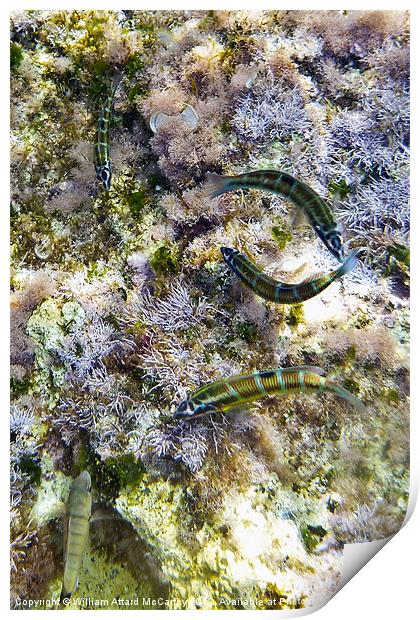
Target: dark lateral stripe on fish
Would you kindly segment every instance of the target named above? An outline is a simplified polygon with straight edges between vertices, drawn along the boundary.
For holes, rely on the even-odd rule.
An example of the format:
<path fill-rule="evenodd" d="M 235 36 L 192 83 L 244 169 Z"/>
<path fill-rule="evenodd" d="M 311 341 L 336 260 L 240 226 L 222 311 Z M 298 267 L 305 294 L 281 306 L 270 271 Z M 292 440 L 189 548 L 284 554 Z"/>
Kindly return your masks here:
<path fill-rule="evenodd" d="M 301 392 L 331 392 L 344 399 L 361 411 L 365 409 L 363 402 L 344 388 L 325 378 L 323 370 L 317 367 L 307 366 L 299 366 L 284 369 L 280 368 L 247 375 L 235 375 L 225 379 L 221 379 L 200 388 L 178 406 L 175 417 L 179 419 L 193 419 L 206 413 L 223 412 L 246 403 L 255 401 L 265 396 L 272 396 L 282 394 L 286 395 Z"/>
<path fill-rule="evenodd" d="M 354 268 L 357 263 L 358 257 L 358 251 L 352 252 L 345 260 L 338 269 L 320 276 L 314 276 L 314 280 L 305 280 L 299 283 L 293 284 L 283 283 L 275 280 L 266 274 L 255 265 L 247 256 L 232 248 L 222 247 L 221 252 L 225 261 L 230 269 L 248 286 L 257 294 L 264 299 L 277 303 L 290 304 L 295 304 L 309 299 L 315 296 L 324 290 L 333 282 L 347 273 Z"/>
<path fill-rule="evenodd" d="M 289 199 L 298 207 L 302 209 L 308 218 L 318 236 L 332 254 L 340 261 L 344 260 L 343 252 L 342 239 L 332 212 L 326 201 L 305 183 L 293 177 L 285 172 L 273 170 L 258 170 L 234 176 L 224 176 L 212 173 L 207 173 L 206 178 L 208 182 L 208 193 L 210 197 L 214 198 L 227 192 L 242 189 L 257 189 L 274 193 Z"/>
<path fill-rule="evenodd" d="M 107 96 L 98 121 L 95 141 L 94 146 L 94 157 L 95 169 L 98 180 L 101 182 L 105 190 L 109 190 L 111 186 L 112 170 L 112 163 L 109 152 L 109 133 L 112 111 L 114 95 L 119 81 L 114 81 L 111 93 Z"/>

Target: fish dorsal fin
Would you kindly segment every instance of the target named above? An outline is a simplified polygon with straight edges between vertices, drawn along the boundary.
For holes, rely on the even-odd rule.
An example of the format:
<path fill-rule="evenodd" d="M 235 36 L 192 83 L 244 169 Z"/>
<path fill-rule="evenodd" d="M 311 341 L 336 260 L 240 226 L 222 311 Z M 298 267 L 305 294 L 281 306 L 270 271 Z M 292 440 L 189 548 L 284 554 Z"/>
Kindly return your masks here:
<path fill-rule="evenodd" d="M 325 375 L 325 371 L 321 367 L 308 365 L 303 365 L 301 366 L 297 366 L 285 368 L 281 368 L 282 371 L 298 371 L 302 370 L 304 371 L 311 372 L 318 375 L 323 376 Z"/>
<path fill-rule="evenodd" d="M 309 276 L 308 276 L 301 281 L 301 284 L 307 283 L 320 278 L 324 276 L 324 273 L 322 272 L 318 272 Z"/>

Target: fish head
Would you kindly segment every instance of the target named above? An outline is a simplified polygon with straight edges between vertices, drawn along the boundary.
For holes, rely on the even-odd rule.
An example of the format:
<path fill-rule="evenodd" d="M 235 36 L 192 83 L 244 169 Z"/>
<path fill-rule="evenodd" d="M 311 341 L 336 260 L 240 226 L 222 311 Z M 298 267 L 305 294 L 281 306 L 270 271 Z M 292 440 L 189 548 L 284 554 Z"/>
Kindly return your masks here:
<path fill-rule="evenodd" d="M 324 241 L 326 246 L 336 259 L 337 258 L 341 263 L 344 259 L 344 254 L 343 241 L 341 232 L 336 228 L 326 233 L 324 237 Z"/>
<path fill-rule="evenodd" d="M 177 419 L 194 419 L 203 415 L 207 413 L 215 412 L 216 408 L 211 404 L 204 403 L 190 398 L 191 399 L 186 399 L 181 402 L 178 407 L 173 416 Z"/>
<path fill-rule="evenodd" d="M 86 493 L 90 493 L 91 489 L 91 477 L 88 471 L 82 471 L 80 475 L 74 480 L 72 485 L 73 489 L 77 489 L 79 491 Z"/>
<path fill-rule="evenodd" d="M 220 249 L 224 259 L 228 262 L 230 259 L 238 253 L 238 251 L 232 248 L 225 247 L 221 247 Z"/>
<path fill-rule="evenodd" d="M 109 191 L 111 184 L 111 180 L 112 174 L 110 162 L 108 162 L 98 167 L 96 171 L 98 180 L 101 182 L 105 190 Z"/>

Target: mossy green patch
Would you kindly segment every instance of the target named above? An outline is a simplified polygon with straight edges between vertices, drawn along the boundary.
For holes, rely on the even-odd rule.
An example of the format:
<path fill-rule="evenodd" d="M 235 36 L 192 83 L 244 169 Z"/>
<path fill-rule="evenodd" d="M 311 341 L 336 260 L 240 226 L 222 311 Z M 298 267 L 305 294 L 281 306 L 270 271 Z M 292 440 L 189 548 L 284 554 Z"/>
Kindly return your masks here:
<path fill-rule="evenodd" d="M 90 74 L 91 78 L 87 88 L 87 96 L 96 104 L 103 102 L 110 91 L 111 83 L 112 67 L 103 59 L 99 59 L 94 62 L 91 68 Z"/>
<path fill-rule="evenodd" d="M 286 317 L 286 323 L 291 326 L 296 326 L 304 321 L 304 309 L 303 304 L 297 304 L 290 307 L 289 313 Z"/>
<path fill-rule="evenodd" d="M 399 394 L 397 389 L 391 388 L 383 388 L 380 393 L 380 397 L 386 402 L 391 403 L 395 403 L 399 402 Z"/>
<path fill-rule="evenodd" d="M 320 542 L 324 538 L 327 533 L 327 531 L 321 526 L 306 525 L 300 528 L 302 539 L 309 553 L 313 553 Z"/>
<path fill-rule="evenodd" d="M 402 262 L 406 267 L 410 267 L 410 251 L 409 247 L 395 242 L 392 246 L 388 246 L 388 251 L 390 255 L 400 262 Z"/>
<path fill-rule="evenodd" d="M 367 482 L 371 480 L 373 476 L 373 472 L 367 464 L 364 459 L 359 459 L 356 463 L 353 469 L 353 475 L 360 480 L 364 482 Z"/>
<path fill-rule="evenodd" d="M 408 281 L 410 266 L 410 251 L 409 247 L 395 242 L 392 246 L 388 246 L 389 261 L 384 273 L 387 276 L 398 273 L 402 274 Z"/>
<path fill-rule="evenodd" d="M 104 461 L 100 460 L 95 453 L 91 453 L 87 459 L 90 465 L 88 468 L 91 474 L 92 478 L 93 487 L 96 488 L 101 497 L 111 500 L 117 497 L 123 487 L 137 483 L 141 481 L 144 471 L 143 466 L 135 458 L 133 454 L 124 455 L 119 458 L 108 458 Z"/>
<path fill-rule="evenodd" d="M 38 485 L 41 480 L 42 470 L 41 466 L 40 461 L 32 456 L 23 454 L 19 461 L 19 468 L 21 472 L 27 475 L 30 483 Z"/>
<path fill-rule="evenodd" d="M 178 248 L 174 245 L 165 244 L 159 247 L 154 253 L 150 261 L 151 266 L 152 268 L 158 276 L 163 276 L 177 273 L 179 270 L 179 265 Z"/>
<path fill-rule="evenodd" d="M 343 382 L 343 386 L 348 390 L 352 392 L 357 394 L 359 391 L 359 385 L 354 379 L 350 378 L 345 378 Z"/>
<path fill-rule="evenodd" d="M 138 191 L 134 191 L 127 196 L 127 202 L 130 208 L 131 213 L 134 217 L 139 218 L 144 208 L 150 206 L 151 201 L 149 196 L 144 188 L 140 188 Z"/>
<path fill-rule="evenodd" d="M 26 394 L 29 392 L 31 385 L 31 377 L 29 376 L 20 380 L 13 377 L 10 378 L 10 390 L 12 397 L 17 397 L 21 395 Z"/>
<path fill-rule="evenodd" d="M 130 103 L 134 103 L 137 99 L 137 98 L 142 96 L 146 94 L 147 93 L 147 89 L 144 85 L 140 83 L 137 83 L 129 87 L 127 94 L 128 99 Z"/>
<path fill-rule="evenodd" d="M 10 69 L 12 73 L 17 72 L 23 59 L 24 55 L 23 51 L 22 46 L 15 42 L 11 42 L 10 47 Z"/>
<path fill-rule="evenodd" d="M 347 362 L 353 362 L 356 358 L 356 346 L 354 345 L 350 345 L 347 349 L 344 356 L 344 360 Z"/>
<path fill-rule="evenodd" d="M 350 186 L 345 179 L 341 179 L 337 181 L 331 181 L 328 186 L 328 189 L 331 194 L 337 197 L 341 200 L 345 198 L 352 191 Z"/>
<path fill-rule="evenodd" d="M 279 249 L 283 250 L 288 242 L 292 240 L 292 235 L 290 231 L 286 226 L 282 225 L 277 225 L 272 227 L 272 233 L 273 237 L 276 241 L 279 247 Z"/>
<path fill-rule="evenodd" d="M 129 56 L 125 63 L 124 68 L 124 72 L 127 76 L 129 80 L 133 80 L 138 72 L 142 70 L 144 66 L 144 60 L 141 54 L 134 54 Z"/>
<path fill-rule="evenodd" d="M 251 321 L 242 321 L 237 324 L 236 329 L 237 332 L 240 337 L 247 342 L 252 343 L 257 342 L 258 338 L 258 329 L 255 323 Z"/>

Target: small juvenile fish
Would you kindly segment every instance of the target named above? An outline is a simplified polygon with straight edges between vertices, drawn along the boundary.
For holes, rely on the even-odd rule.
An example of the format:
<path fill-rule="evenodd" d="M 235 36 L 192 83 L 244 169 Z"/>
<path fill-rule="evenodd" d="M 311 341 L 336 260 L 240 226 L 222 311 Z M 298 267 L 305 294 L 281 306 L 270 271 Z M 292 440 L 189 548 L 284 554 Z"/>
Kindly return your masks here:
<path fill-rule="evenodd" d="M 107 97 L 105 103 L 98 121 L 95 141 L 94 146 L 94 161 L 97 178 L 102 184 L 105 190 L 108 192 L 111 186 L 112 170 L 112 161 L 109 154 L 109 131 L 114 97 L 119 81 L 114 81 L 113 86 L 110 93 Z"/>
<path fill-rule="evenodd" d="M 280 195 L 289 199 L 297 206 L 302 209 L 310 221 L 318 236 L 332 254 L 340 261 L 344 260 L 342 236 L 338 228 L 331 210 L 325 201 L 313 190 L 307 185 L 284 172 L 273 170 L 259 170 L 235 176 L 222 176 L 211 172 L 206 175 L 209 185 L 208 191 L 211 199 L 229 191 L 251 188 L 265 190 Z"/>
<path fill-rule="evenodd" d="M 293 284 L 287 284 L 273 279 L 258 268 L 247 256 L 232 248 L 221 247 L 223 258 L 231 270 L 260 297 L 276 303 L 289 304 L 296 304 L 309 299 L 315 296 L 324 290 L 333 282 L 354 268 L 357 263 L 358 251 L 353 251 L 337 269 L 327 274 L 318 274 L 306 279 L 299 283 Z"/>
<path fill-rule="evenodd" d="M 60 602 L 66 604 L 65 599 L 69 599 L 76 589 L 77 589 L 79 574 L 88 543 L 89 535 L 89 526 L 92 508 L 91 477 L 87 471 L 83 471 L 72 483 L 66 507 L 64 535 L 64 572 L 62 589 L 60 598 Z"/>
<path fill-rule="evenodd" d="M 225 412 L 231 409 L 267 396 L 305 392 L 331 392 L 344 399 L 361 411 L 365 409 L 364 403 L 344 388 L 336 384 L 324 377 L 324 372 L 320 367 L 306 366 L 298 366 L 289 368 L 282 368 L 245 375 L 236 375 L 207 384 L 200 388 L 189 397 L 180 403 L 174 415 L 178 419 L 194 419 L 207 413 Z"/>

